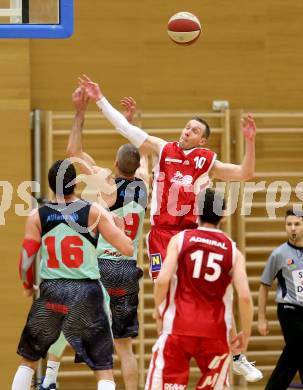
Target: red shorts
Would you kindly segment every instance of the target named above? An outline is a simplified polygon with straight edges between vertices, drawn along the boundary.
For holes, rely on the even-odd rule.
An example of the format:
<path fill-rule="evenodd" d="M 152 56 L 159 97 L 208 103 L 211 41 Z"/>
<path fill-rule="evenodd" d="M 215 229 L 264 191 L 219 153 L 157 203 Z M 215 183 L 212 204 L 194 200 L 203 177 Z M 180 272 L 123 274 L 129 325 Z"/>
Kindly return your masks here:
<path fill-rule="evenodd" d="M 147 243 L 147 247 L 150 264 L 150 269 L 149 274 L 152 279 L 156 279 L 160 271 L 162 263 L 166 256 L 167 247 L 171 238 L 176 234 L 180 232 L 180 229 L 164 229 L 153 227 L 148 234 L 146 239 Z"/>
<path fill-rule="evenodd" d="M 171 335 L 162 334 L 157 341 L 152 350 L 152 357 L 145 386 L 145 390 L 168 390 L 172 389 L 185 390 L 187 386 L 189 377 L 189 365 L 191 357 L 195 359 L 201 372 L 201 376 L 195 388 L 207 390 L 211 389 L 222 390 L 225 386 L 229 386 L 228 381 L 228 377 L 230 361 L 229 346 L 225 340 L 191 336 Z"/>

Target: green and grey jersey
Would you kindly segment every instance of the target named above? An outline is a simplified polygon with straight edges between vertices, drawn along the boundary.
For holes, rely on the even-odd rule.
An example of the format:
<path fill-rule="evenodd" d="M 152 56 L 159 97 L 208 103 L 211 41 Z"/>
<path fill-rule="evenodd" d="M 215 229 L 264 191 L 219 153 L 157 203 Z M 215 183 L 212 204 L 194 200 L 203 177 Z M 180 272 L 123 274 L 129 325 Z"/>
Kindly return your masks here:
<path fill-rule="evenodd" d="M 276 302 L 281 303 L 289 303 L 301 306 L 303 306 L 303 247 L 297 247 L 287 242 L 275 249 L 270 256 L 261 277 L 261 283 L 271 287 L 273 280 L 277 278 Z"/>
<path fill-rule="evenodd" d="M 39 214 L 42 228 L 41 247 L 40 275 L 42 279 L 99 279 L 100 275 L 97 260 L 97 255 L 96 248 L 98 240 L 98 236 L 93 236 L 88 225 L 88 221 L 91 204 L 82 200 L 78 200 L 74 202 L 64 204 L 52 203 L 48 203 L 39 208 Z"/>
<path fill-rule="evenodd" d="M 117 199 L 114 205 L 109 210 L 113 212 L 124 219 L 125 233 L 132 239 L 134 247 L 134 255 L 131 257 L 122 256 L 116 248 L 111 245 L 100 235 L 97 248 L 98 258 L 114 260 L 137 260 L 139 238 L 142 232 L 146 207 L 147 205 L 147 190 L 143 180 L 136 178 L 129 180 L 122 178 L 117 178 L 115 179 L 117 186 Z"/>

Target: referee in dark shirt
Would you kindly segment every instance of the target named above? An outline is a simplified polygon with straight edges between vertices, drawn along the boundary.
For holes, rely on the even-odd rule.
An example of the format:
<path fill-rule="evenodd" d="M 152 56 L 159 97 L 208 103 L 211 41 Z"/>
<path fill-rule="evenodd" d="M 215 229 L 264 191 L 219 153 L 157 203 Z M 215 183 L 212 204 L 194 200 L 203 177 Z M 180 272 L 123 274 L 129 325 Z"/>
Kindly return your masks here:
<path fill-rule="evenodd" d="M 275 249 L 270 256 L 261 277 L 261 282 L 259 293 L 258 328 L 261 335 L 265 336 L 269 334 L 268 323 L 266 317 L 266 308 L 269 288 L 271 288 L 273 282 L 277 277 L 277 286 L 276 297 L 278 318 L 281 326 L 285 342 L 285 347 L 267 384 L 264 390 L 286 390 L 298 370 L 303 384 L 303 213 L 296 213 L 292 210 L 287 210 L 285 218 L 286 230 L 288 241 Z"/>

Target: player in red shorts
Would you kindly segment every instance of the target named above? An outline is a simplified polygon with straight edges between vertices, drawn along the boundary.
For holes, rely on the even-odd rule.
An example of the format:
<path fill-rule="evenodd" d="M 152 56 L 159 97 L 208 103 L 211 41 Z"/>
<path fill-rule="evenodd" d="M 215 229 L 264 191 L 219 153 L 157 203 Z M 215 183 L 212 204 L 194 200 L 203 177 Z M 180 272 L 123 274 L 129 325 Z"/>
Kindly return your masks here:
<path fill-rule="evenodd" d="M 201 182 L 207 185 L 209 174 L 214 178 L 226 181 L 240 181 L 247 180 L 253 177 L 255 166 L 255 142 L 256 126 L 251 115 L 242 123 L 242 128 L 246 141 L 246 152 L 242 164 L 238 165 L 220 162 L 216 158 L 216 153 L 204 147 L 210 134 L 210 128 L 206 121 L 196 117 L 189 120 L 182 132 L 178 142 L 168 142 L 158 137 L 150 136 L 141 129 L 129 123 L 121 113 L 111 106 L 102 93 L 98 84 L 93 82 L 86 76 L 82 76 L 79 81 L 86 89 L 90 99 L 95 101 L 105 116 L 116 128 L 119 132 L 144 153 L 152 153 L 158 155 L 158 163 L 154 170 L 154 177 L 151 207 L 151 231 L 148 238 L 148 247 L 150 262 L 150 274 L 154 280 L 160 271 L 163 260 L 166 255 L 166 249 L 170 239 L 173 235 L 185 229 L 195 228 L 197 216 L 195 212 L 195 193 L 200 192 Z"/>
<path fill-rule="evenodd" d="M 168 244 L 172 236 L 186 229 L 196 228 L 197 216 L 195 210 L 196 195 L 201 189 L 201 185 L 208 186 L 209 177 L 227 181 L 241 181 L 250 179 L 254 176 L 255 162 L 255 145 L 256 127 L 252 116 L 248 115 L 247 120 L 242 122 L 242 129 L 246 142 L 246 151 L 241 165 L 220 162 L 216 158 L 216 153 L 204 147 L 210 134 L 210 128 L 205 120 L 198 118 L 192 118 L 182 131 L 178 142 L 168 142 L 158 137 L 150 136 L 141 129 L 129 123 L 124 116 L 111 105 L 103 95 L 98 84 L 91 81 L 85 74 L 79 80 L 81 85 L 85 87 L 90 99 L 96 102 L 106 118 L 115 126 L 116 130 L 125 137 L 145 154 L 150 153 L 158 157 L 158 163 L 154 170 L 154 178 L 151 205 L 151 230 L 147 239 L 147 243 L 150 262 L 150 274 L 153 279 L 157 277 L 165 257 Z M 236 373 L 245 377 L 247 381 L 253 382 L 262 378 L 262 372 L 248 362 L 243 354 L 237 349 L 234 353 L 234 363 L 233 368 Z"/>
<path fill-rule="evenodd" d="M 212 389 L 221 390 L 227 385 L 230 360 L 228 337 L 231 325 L 232 311 L 232 283 L 236 289 L 239 300 L 239 312 L 243 331 L 237 336 L 242 348 L 246 349 L 251 331 L 253 312 L 252 301 L 245 268 L 245 260 L 233 241 L 217 227 L 222 218 L 222 213 L 218 213 L 217 204 L 224 204 L 223 199 L 210 188 L 200 194 L 199 201 L 199 228 L 180 232 L 171 239 L 167 251 L 167 255 L 155 284 L 155 311 L 154 316 L 158 322 L 160 336 L 153 348 L 153 352 L 146 383 L 145 390 L 151 390 L 174 389 L 185 390 L 187 386 L 189 377 L 189 361 L 194 357 L 201 372 L 201 377 L 197 384 L 196 389 Z"/>

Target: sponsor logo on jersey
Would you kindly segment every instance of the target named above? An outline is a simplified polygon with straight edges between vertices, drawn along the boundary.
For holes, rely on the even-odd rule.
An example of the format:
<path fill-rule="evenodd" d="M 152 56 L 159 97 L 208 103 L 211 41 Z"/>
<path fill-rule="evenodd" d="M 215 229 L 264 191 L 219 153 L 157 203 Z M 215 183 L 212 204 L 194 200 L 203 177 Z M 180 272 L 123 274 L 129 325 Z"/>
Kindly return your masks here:
<path fill-rule="evenodd" d="M 104 255 L 108 255 L 114 257 L 121 257 L 122 255 L 121 253 L 116 251 L 112 251 L 108 249 L 105 249 L 104 251 Z"/>
<path fill-rule="evenodd" d="M 293 306 L 287 305 L 285 303 L 283 307 L 289 309 L 295 310 L 295 307 Z"/>
<path fill-rule="evenodd" d="M 79 215 L 76 213 L 72 213 L 74 214 L 64 215 L 56 214 L 52 214 L 48 215 L 47 220 L 47 222 L 54 221 L 72 221 L 74 222 L 78 220 L 79 219 Z"/>
<path fill-rule="evenodd" d="M 291 270 L 296 269 L 297 267 L 294 260 L 292 259 L 287 259 L 286 263 L 287 263 L 288 268 Z"/>
<path fill-rule="evenodd" d="M 190 165 L 190 161 L 188 160 L 186 160 L 182 163 L 185 165 Z"/>
<path fill-rule="evenodd" d="M 164 388 L 164 390 L 186 390 L 186 386 L 184 385 L 175 384 L 171 384 L 165 383 Z"/>
<path fill-rule="evenodd" d="M 151 254 L 151 270 L 152 274 L 154 273 L 158 273 L 160 271 L 162 263 L 162 258 L 160 253 L 154 253 L 156 254 Z"/>
<path fill-rule="evenodd" d="M 219 242 L 215 240 L 204 238 L 202 237 L 192 236 L 189 241 L 192 242 L 194 242 L 206 244 L 212 246 L 216 246 L 221 248 L 222 249 L 226 250 L 228 249 L 225 244 L 224 242 Z"/>
<path fill-rule="evenodd" d="M 176 171 L 174 175 L 171 180 L 172 183 L 179 183 L 185 185 L 191 184 L 193 181 L 193 177 L 191 175 L 187 175 L 183 176 L 183 175 L 180 171 Z"/>
<path fill-rule="evenodd" d="M 140 188 L 138 193 L 136 193 L 136 187 L 133 188 L 130 188 L 130 192 L 128 189 L 127 191 L 123 190 L 120 191 L 119 195 L 124 198 L 129 198 L 134 199 L 136 195 L 138 198 L 142 198 L 146 197 L 146 192 Z"/>
<path fill-rule="evenodd" d="M 296 297 L 298 302 L 303 303 L 303 270 L 293 270 L 292 272 L 292 276 L 296 291 Z"/>
<path fill-rule="evenodd" d="M 170 162 L 177 163 L 181 163 L 184 161 L 182 160 L 168 157 L 165 158 L 165 163 L 172 163 Z"/>

